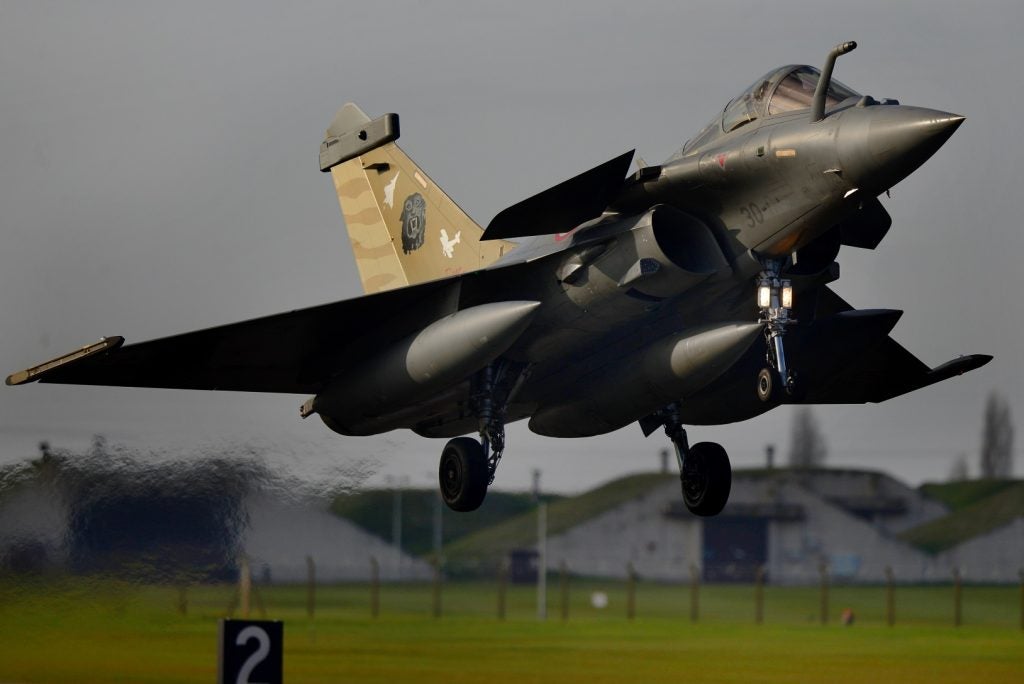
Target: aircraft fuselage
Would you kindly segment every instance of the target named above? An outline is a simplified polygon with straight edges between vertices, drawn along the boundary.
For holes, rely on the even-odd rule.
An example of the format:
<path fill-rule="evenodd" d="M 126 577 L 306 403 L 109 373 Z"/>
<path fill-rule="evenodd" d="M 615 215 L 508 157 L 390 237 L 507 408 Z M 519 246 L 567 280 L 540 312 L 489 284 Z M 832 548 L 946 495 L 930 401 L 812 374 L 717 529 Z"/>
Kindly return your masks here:
<path fill-rule="evenodd" d="M 533 415 L 531 430 L 554 437 L 593 435 L 618 429 L 658 409 L 676 395 L 687 423 L 725 423 L 743 420 L 773 408 L 785 399 L 758 402 L 753 392 L 737 388 L 735 401 L 710 405 L 700 397 L 721 392 L 716 376 L 660 388 L 657 379 L 672 376 L 669 347 L 702 332 L 746 331 L 715 351 L 706 367 L 728 369 L 746 352 L 759 363 L 767 351 L 745 324 L 756 324 L 758 314 L 752 283 L 766 259 L 789 260 L 796 293 L 834 280 L 839 274 L 834 259 L 842 239 L 881 239 L 890 222 L 875 198 L 922 164 L 953 132 L 963 118 L 938 111 L 856 98 L 844 103 L 813 123 L 805 110 L 754 121 L 707 146 L 661 165 L 656 175 L 627 184 L 604 215 L 560 238 L 540 237 L 507 258 L 511 261 L 549 252 L 526 265 L 513 283 L 506 280 L 489 297 L 542 302 L 537 314 L 506 355 L 531 370 L 508 408 L 509 421 Z M 429 436 L 451 436 L 467 431 L 473 420 L 468 411 L 466 422 L 446 420 L 434 428 L 420 420 L 415 429 Z M 391 421 L 379 414 L 365 428 L 376 432 Z M 396 428 L 409 416 L 401 410 L 392 416 Z M 448 394 L 437 399 L 439 404 L 453 400 Z M 468 397 L 468 386 L 454 393 Z"/>

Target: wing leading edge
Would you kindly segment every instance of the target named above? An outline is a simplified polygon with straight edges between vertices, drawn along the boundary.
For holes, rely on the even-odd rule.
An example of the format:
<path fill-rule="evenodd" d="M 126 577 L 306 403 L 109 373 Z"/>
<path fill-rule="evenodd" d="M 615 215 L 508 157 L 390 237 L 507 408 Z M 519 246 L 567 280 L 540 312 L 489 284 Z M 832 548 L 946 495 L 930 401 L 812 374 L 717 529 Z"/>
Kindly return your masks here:
<path fill-rule="evenodd" d="M 433 282 L 134 344 L 119 346 L 123 338 L 113 337 L 7 378 L 7 385 L 36 381 L 45 383 L 306 394 L 318 392 L 329 378 L 362 351 L 396 338 L 455 309 L 462 276 Z"/>

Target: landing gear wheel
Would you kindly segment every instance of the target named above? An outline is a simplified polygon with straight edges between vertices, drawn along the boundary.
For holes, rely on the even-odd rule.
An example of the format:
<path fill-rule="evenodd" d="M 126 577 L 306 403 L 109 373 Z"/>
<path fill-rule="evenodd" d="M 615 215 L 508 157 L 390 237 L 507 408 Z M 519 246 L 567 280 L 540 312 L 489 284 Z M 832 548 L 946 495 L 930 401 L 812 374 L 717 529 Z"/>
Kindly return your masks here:
<path fill-rule="evenodd" d="M 483 447 L 477 440 L 466 437 L 460 437 L 451 440 L 447 443 L 441 455 L 439 467 L 439 481 L 442 498 L 450 509 L 460 512 L 466 512 L 476 510 L 484 500 L 488 484 L 488 465 Z"/>
<path fill-rule="evenodd" d="M 807 394 L 805 385 L 801 380 L 796 371 L 790 369 L 785 386 L 786 394 L 795 401 L 803 401 Z"/>
<path fill-rule="evenodd" d="M 700 516 L 713 516 L 719 513 L 727 503 L 731 487 L 731 468 L 727 454 L 723 447 L 717 443 L 703 442 L 691 446 L 684 459 L 681 475 L 682 491 L 686 507 L 694 514 Z"/>
<path fill-rule="evenodd" d="M 763 402 L 768 402 L 774 397 L 776 384 L 775 379 L 775 374 L 771 369 L 766 367 L 759 372 L 757 379 L 757 394 L 759 399 Z"/>

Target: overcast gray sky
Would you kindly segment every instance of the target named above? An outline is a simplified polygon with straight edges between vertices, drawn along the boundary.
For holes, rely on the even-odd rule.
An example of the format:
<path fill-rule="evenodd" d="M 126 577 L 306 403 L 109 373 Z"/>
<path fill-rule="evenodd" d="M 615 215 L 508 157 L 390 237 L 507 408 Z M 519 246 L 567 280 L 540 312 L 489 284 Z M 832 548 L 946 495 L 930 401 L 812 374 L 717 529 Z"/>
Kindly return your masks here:
<path fill-rule="evenodd" d="M 906 309 L 893 336 L 932 366 L 966 352 L 993 353 L 997 359 L 984 369 L 879 406 L 815 408 L 827 437 L 831 464 L 887 469 L 912 482 L 945 477 L 959 452 L 976 464 L 984 397 L 994 388 L 1007 396 L 1015 417 L 1024 419 L 1024 322 L 1020 174 L 1024 10 L 1019 2 L 600 2 L 70 3 L 1 1 L 0 9 L 0 370 L 11 372 L 107 335 L 122 334 L 131 342 L 356 296 L 359 283 L 330 179 L 317 169 L 317 150 L 325 128 L 342 102 L 356 100 L 368 113 L 400 112 L 403 148 L 481 224 L 508 205 L 633 147 L 652 163 L 669 155 L 757 76 L 784 63 L 820 64 L 831 45 L 853 38 L 861 46 L 837 65 L 836 77 L 863 93 L 964 114 L 968 120 L 937 155 L 883 201 L 894 218 L 894 227 L 875 253 L 843 248 L 838 292 L 856 306 Z M 441 443 L 398 432 L 374 438 L 344 438 L 298 416 L 299 396 L 35 385 L 0 389 L 0 462 L 26 457 L 43 437 L 59 446 L 80 447 L 96 432 L 129 446 L 193 450 L 241 442 L 258 446 L 306 477 L 316 477 L 337 465 L 370 458 L 377 472 L 370 482 L 405 473 L 415 485 L 433 482 Z M 600 438 L 567 441 L 532 437 L 522 424 L 514 426 L 496 487 L 526 488 L 533 468 L 543 468 L 546 487 L 567 491 L 587 488 L 615 474 L 654 467 L 662 438 L 644 439 L 636 426 Z M 691 430 L 691 439 L 722 441 L 736 466 L 760 464 L 769 441 L 786 453 L 792 411 L 785 408 L 744 424 Z"/>

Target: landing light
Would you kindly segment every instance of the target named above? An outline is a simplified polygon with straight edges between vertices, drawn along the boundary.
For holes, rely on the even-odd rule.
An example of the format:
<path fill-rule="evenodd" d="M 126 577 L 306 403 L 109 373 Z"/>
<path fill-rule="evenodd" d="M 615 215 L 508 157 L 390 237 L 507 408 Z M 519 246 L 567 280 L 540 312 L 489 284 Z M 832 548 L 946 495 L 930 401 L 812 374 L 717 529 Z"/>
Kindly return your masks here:
<path fill-rule="evenodd" d="M 772 311 L 780 312 L 783 316 L 793 305 L 794 294 L 791 281 L 772 278 L 760 278 L 757 284 L 757 303 L 763 314 Z"/>

